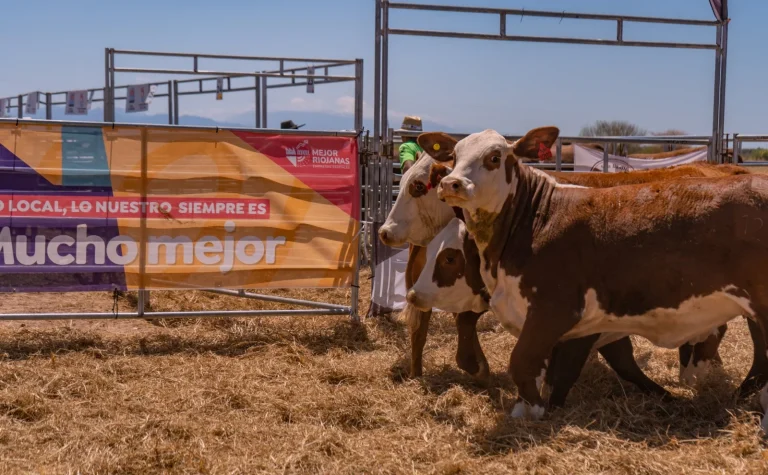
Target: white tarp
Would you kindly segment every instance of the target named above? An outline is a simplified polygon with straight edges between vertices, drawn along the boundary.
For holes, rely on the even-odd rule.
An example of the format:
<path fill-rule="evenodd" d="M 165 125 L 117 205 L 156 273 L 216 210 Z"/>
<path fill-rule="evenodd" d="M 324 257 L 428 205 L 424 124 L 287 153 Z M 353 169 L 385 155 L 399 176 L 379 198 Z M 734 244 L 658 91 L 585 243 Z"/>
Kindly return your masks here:
<path fill-rule="evenodd" d="M 687 154 L 661 159 L 645 159 L 625 157 L 613 155 L 608 155 L 608 172 L 617 172 L 670 167 L 700 161 L 706 161 L 708 154 L 707 148 L 705 147 Z M 603 172 L 603 151 L 588 148 L 580 145 L 574 144 L 574 171 L 579 172 Z"/>

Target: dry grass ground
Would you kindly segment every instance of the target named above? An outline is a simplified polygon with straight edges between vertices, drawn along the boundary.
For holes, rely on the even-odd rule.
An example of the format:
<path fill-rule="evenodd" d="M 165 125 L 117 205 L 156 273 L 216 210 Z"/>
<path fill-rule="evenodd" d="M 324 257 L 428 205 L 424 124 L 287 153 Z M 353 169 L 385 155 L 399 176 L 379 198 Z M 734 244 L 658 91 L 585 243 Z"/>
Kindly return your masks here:
<path fill-rule="evenodd" d="M 510 420 L 507 416 L 515 397 L 514 386 L 504 373 L 514 338 L 497 327 L 489 315 L 480 320 L 481 339 L 495 375 L 491 389 L 482 388 L 456 369 L 453 359 L 456 335 L 450 315 L 434 317 L 426 353 L 425 377 L 417 381 L 404 378 L 407 332 L 401 322 L 371 321 L 355 326 L 343 317 L 177 320 L 154 324 L 143 320 L 0 323 L 0 473 L 511 473 L 763 473 L 768 471 L 768 452 L 759 434 L 755 399 L 738 404 L 730 396 L 751 363 L 751 344 L 743 320 L 732 322 L 723 344 L 724 370 L 695 390 L 677 384 L 677 352 L 655 349 L 638 339 L 635 354 L 649 375 L 681 397 L 678 402 L 662 403 L 622 384 L 597 357 L 589 362 L 566 407 L 535 423 Z M 3 295 L 3 311 L 111 310 L 109 294 Z M 154 292 L 154 309 L 271 308 L 271 304 L 200 293 Z M 343 302 L 346 291 L 312 292 L 332 301 Z M 133 300 L 129 296 L 120 301 L 121 308 L 129 309 Z M 370 295 L 367 277 L 362 295 Z"/>

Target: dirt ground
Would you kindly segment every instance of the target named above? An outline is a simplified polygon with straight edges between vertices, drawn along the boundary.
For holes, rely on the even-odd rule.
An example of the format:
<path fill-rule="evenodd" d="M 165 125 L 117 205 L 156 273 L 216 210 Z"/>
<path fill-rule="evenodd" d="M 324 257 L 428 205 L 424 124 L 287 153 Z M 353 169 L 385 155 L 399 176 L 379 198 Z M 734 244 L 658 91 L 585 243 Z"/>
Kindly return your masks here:
<path fill-rule="evenodd" d="M 353 324 L 345 317 L 279 317 L 244 319 L 181 319 L 158 322 L 135 320 L 12 322 L 0 324 L 0 473 L 492 473 L 765 473 L 768 469 L 768 451 L 759 431 L 756 397 L 739 404 L 731 396 L 751 363 L 751 343 L 743 319 L 732 322 L 721 349 L 725 368 L 694 389 L 678 384 L 677 351 L 656 349 L 637 338 L 635 356 L 648 374 L 680 398 L 666 404 L 621 383 L 597 356 L 588 363 L 565 408 L 553 412 L 540 422 L 522 422 L 508 418 L 517 391 L 504 372 L 515 340 L 487 314 L 480 321 L 480 337 L 494 373 L 491 388 L 480 387 L 455 367 L 456 332 L 450 314 L 434 316 L 426 351 L 424 378 L 406 379 L 407 330 L 396 318 Z M 111 311 L 111 294 L 105 293 L 2 295 L 3 311 Z M 152 292 L 154 310 L 276 308 L 275 304 L 196 292 Z M 348 291 L 303 291 L 292 293 L 343 303 Z M 362 311 L 368 308 L 370 280 L 364 275 Z M 119 311 L 132 310 L 133 294 L 120 298 Z"/>

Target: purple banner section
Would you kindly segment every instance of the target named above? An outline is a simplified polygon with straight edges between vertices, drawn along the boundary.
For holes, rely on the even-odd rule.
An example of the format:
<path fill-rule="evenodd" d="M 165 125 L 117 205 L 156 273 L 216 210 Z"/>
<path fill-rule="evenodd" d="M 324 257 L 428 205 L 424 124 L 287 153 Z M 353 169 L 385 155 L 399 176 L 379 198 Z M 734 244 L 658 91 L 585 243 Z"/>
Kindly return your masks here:
<path fill-rule="evenodd" d="M 79 217 L 14 217 L 12 208 L 6 207 L 0 211 L 0 292 L 72 291 L 126 289 L 124 267 L 111 261 L 102 246 L 119 235 L 117 219 L 98 219 Z M 79 167 L 65 167 L 61 172 L 63 185 L 53 184 L 8 149 L 0 145 L 0 194 L 18 196 L 28 195 L 73 196 L 113 196 L 108 171 L 105 167 L 106 157 L 100 128 L 84 127 L 66 130 L 66 140 L 62 140 L 62 154 L 70 161 L 79 160 Z M 122 247 L 113 250 L 118 256 L 122 255 Z M 83 155 L 83 150 L 87 150 L 88 156 Z"/>

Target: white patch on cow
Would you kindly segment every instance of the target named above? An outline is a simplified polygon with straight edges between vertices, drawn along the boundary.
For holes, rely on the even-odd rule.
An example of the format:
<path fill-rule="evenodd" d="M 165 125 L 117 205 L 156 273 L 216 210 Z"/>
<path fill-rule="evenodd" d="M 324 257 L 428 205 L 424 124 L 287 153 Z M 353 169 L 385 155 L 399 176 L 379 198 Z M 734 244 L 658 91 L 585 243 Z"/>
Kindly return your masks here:
<path fill-rule="evenodd" d="M 680 366 L 680 374 L 679 379 L 680 383 L 689 386 L 694 386 L 696 383 L 704 380 L 711 369 L 712 365 L 710 360 L 702 360 L 695 364 L 691 362 L 688 364 Z"/>
<path fill-rule="evenodd" d="M 430 171 L 432 164 L 439 163 L 423 152 L 418 159 L 402 177 L 399 186 L 399 193 L 395 202 L 381 229 L 385 230 L 390 233 L 394 239 L 393 246 L 405 242 L 420 246 L 426 246 L 455 215 L 451 206 L 438 199 L 436 189 L 429 190 L 425 195 L 415 198 L 408 193 L 410 184 L 418 180 L 425 184 L 429 182 Z"/>
<path fill-rule="evenodd" d="M 589 187 L 579 185 L 571 184 L 558 183 L 554 186 L 557 188 L 565 189 L 566 188 L 571 188 L 584 189 Z"/>
<path fill-rule="evenodd" d="M 760 403 L 764 413 L 761 423 L 761 428 L 763 429 L 764 433 L 768 434 L 768 384 L 765 384 L 761 390 L 759 396 Z"/>
<path fill-rule="evenodd" d="M 519 336 L 526 319 L 530 303 L 522 294 L 520 288 L 521 276 L 508 276 L 503 268 L 499 267 L 497 284 L 491 296 L 490 303 L 492 309 L 496 317 L 504 327 L 508 331 L 514 335 Z"/>
<path fill-rule="evenodd" d="M 600 306 L 596 290 L 589 288 L 585 295 L 585 303 L 580 322 L 564 335 L 564 339 L 577 338 L 596 333 L 617 332 L 642 336 L 658 346 L 673 349 L 699 335 L 723 324 L 745 312 L 752 315 L 751 304 L 747 299 L 728 294 L 725 289 L 731 290 L 730 286 L 708 295 L 692 297 L 682 303 L 676 308 L 656 308 L 642 315 L 618 316 L 606 313 Z"/>
<path fill-rule="evenodd" d="M 513 144 L 508 143 L 504 137 L 494 130 L 487 129 L 482 132 L 472 134 L 459 141 L 454 148 L 455 160 L 455 165 L 452 171 L 444 178 L 439 187 L 439 192 L 449 205 L 460 207 L 472 213 L 481 209 L 491 213 L 499 213 L 509 195 L 513 193 L 517 187 L 518 177 L 513 173 L 511 184 L 507 182 L 505 169 L 507 160 L 518 160 L 512 155 Z M 503 158 L 500 167 L 490 170 L 486 169 L 483 165 L 483 158 L 496 152 Z M 461 184 L 461 190 L 458 194 L 449 187 L 445 186 L 446 181 Z"/>
<path fill-rule="evenodd" d="M 537 405 L 532 406 L 527 403 L 523 401 L 520 401 L 515 404 L 510 414 L 510 418 L 520 419 L 524 418 L 534 420 L 538 420 L 542 418 L 545 412 L 545 408 L 541 406 Z"/>
<path fill-rule="evenodd" d="M 437 258 L 440 252 L 446 249 L 454 249 L 463 255 L 463 248 L 466 231 L 465 223 L 454 217 L 427 246 L 425 267 L 412 288 L 416 296 L 416 303 L 419 308 L 425 309 L 435 307 L 448 312 L 458 313 L 469 311 L 481 313 L 488 310 L 489 306 L 482 296 L 474 293 L 467 281 L 466 276 L 456 279 L 455 283 L 448 287 L 440 287 L 434 282 L 433 277 L 437 263 Z M 468 271 L 465 265 L 465 275 Z"/>

